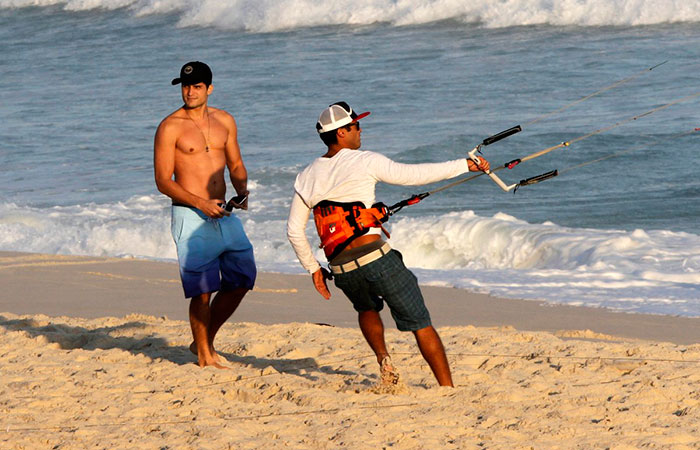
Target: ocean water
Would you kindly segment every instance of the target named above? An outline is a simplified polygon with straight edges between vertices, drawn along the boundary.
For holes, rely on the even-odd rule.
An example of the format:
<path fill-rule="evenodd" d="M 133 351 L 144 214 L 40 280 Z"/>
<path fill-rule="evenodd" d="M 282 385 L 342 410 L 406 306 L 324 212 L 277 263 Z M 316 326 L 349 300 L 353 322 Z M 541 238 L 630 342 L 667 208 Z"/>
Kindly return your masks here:
<path fill-rule="evenodd" d="M 620 125 L 498 174 L 510 183 L 557 168 L 561 176 L 506 194 L 484 176 L 436 194 L 391 219 L 392 242 L 423 283 L 468 289 L 493 295 L 646 313 L 700 316 L 700 182 L 697 176 L 700 152 L 700 0 L 474 0 L 362 0 L 358 2 L 133 0 L 0 0 L 0 52 L 2 56 L 0 124 L 0 250 L 175 260 L 175 250 L 169 232 L 169 199 L 156 192 L 152 170 L 152 139 L 159 121 L 182 104 L 178 88 L 169 84 L 186 60 L 203 60 L 213 68 L 215 89 L 209 103 L 233 113 L 239 125 L 239 139 L 250 178 L 250 210 L 239 214 L 254 245 L 260 270 L 304 273 L 286 239 L 285 226 L 295 174 L 324 150 L 313 126 L 321 110 L 333 101 L 346 100 L 357 109 L 373 111 L 363 123 L 363 149 L 379 151 L 402 163 L 440 161 L 460 157 L 486 137 L 520 123 L 524 131 L 482 150 L 494 166 L 616 124 Z M 379 186 L 377 198 L 388 204 L 444 184 L 419 187 Z M 308 235 L 316 243 L 311 223 Z"/>

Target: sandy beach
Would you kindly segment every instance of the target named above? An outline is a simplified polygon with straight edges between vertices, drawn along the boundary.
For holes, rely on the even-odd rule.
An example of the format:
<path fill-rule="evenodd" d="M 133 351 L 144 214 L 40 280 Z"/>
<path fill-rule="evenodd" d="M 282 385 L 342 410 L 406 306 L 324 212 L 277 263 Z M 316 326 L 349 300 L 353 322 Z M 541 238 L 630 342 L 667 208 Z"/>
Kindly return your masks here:
<path fill-rule="evenodd" d="M 307 276 L 261 273 L 257 286 L 218 335 L 217 346 L 232 370 L 198 369 L 188 348 L 191 337 L 175 263 L 135 260 L 0 252 L 0 449 L 234 449 L 284 448 L 305 449 L 400 449 L 649 448 L 700 449 L 700 319 L 619 313 L 598 309 L 546 305 L 540 302 L 500 299 L 455 289 L 424 287 L 426 301 L 445 344 L 457 387 L 439 389 L 416 348 L 412 335 L 398 332 L 387 314 L 387 341 L 403 381 L 391 390 L 378 385 L 378 367 L 358 329 L 350 305 L 336 289 L 330 302 L 315 294 Z"/>

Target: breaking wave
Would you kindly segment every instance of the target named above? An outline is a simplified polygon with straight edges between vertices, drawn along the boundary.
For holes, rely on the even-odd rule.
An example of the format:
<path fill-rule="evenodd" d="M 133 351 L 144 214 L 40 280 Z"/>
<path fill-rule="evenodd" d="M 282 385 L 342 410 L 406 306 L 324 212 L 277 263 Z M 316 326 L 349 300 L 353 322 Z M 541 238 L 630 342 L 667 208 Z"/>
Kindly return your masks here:
<path fill-rule="evenodd" d="M 422 283 L 458 287 L 505 297 L 540 299 L 561 303 L 611 307 L 620 310 L 655 313 L 700 316 L 700 235 L 659 230 L 605 230 L 562 227 L 551 223 L 531 224 L 503 213 L 486 218 L 466 211 L 418 218 L 398 218 L 391 226 L 391 245 L 402 252 L 406 264 L 418 273 Z M 175 261 L 176 255 L 169 229 L 169 202 L 163 195 L 133 197 L 123 202 L 39 209 L 0 202 L 0 250 L 28 252 L 128 257 Z M 254 246 L 258 267 L 267 272 L 303 273 L 286 238 L 284 219 L 265 218 L 264 209 L 256 208 L 240 216 Z M 323 252 L 314 245 L 318 242 L 311 225 L 306 230 L 319 261 L 324 261 Z"/>
<path fill-rule="evenodd" d="M 669 23 L 700 22 L 700 0 L 478 0 L 474 1 L 456 0 L 359 0 L 352 2 L 333 0 L 322 2 L 310 0 L 236 0 L 224 2 L 215 0 L 0 0 L 0 8 L 12 8 L 58 6 L 67 11 L 109 10 L 128 9 L 136 16 L 160 14 L 178 14 L 180 27 L 209 27 L 237 31 L 267 32 L 319 26 L 346 25 L 353 26 L 386 23 L 396 26 L 415 25 L 447 20 L 475 24 L 489 28 L 537 25 L 570 26 L 637 26 Z"/>

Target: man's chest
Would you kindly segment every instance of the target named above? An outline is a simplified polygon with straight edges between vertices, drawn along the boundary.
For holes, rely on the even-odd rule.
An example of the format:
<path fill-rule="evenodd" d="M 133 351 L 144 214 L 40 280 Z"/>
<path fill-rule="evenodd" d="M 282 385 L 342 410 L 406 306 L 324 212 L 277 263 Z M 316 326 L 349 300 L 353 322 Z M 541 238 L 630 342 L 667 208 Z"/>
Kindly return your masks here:
<path fill-rule="evenodd" d="M 193 154 L 210 152 L 214 150 L 224 150 L 228 138 L 228 133 L 224 126 L 214 123 L 210 123 L 208 127 L 206 122 L 201 126 L 193 122 L 183 127 L 177 138 L 176 145 L 177 150 L 185 154 Z"/>

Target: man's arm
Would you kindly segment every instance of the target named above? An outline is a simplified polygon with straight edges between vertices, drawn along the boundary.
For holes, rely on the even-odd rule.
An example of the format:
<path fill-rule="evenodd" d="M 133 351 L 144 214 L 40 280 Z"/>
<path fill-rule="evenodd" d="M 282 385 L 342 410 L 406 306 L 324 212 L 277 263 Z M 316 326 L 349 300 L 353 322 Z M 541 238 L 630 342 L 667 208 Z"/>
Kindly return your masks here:
<path fill-rule="evenodd" d="M 237 139 L 237 126 L 234 118 L 229 114 L 222 111 L 222 119 L 228 131 L 228 138 L 225 145 L 226 162 L 229 172 L 231 182 L 235 190 L 237 195 L 248 195 L 247 184 L 247 171 L 242 158 L 239 145 Z M 247 209 L 248 201 L 247 198 L 242 205 L 242 209 Z"/>
<path fill-rule="evenodd" d="M 326 270 L 321 267 L 314 256 L 307 238 L 305 232 L 310 212 L 310 208 L 306 205 L 299 194 L 295 193 L 293 198 L 287 225 L 287 236 L 298 258 L 302 265 L 312 276 L 312 280 L 315 288 L 324 298 L 329 299 L 331 295 L 328 289 L 326 281 L 330 276 Z"/>
<path fill-rule="evenodd" d="M 159 126 L 156 133 L 154 141 L 154 173 L 156 186 L 160 192 L 169 197 L 175 202 L 190 205 L 200 210 L 210 217 L 218 218 L 230 214 L 218 206 L 219 200 L 215 199 L 210 200 L 204 199 L 188 191 L 173 180 L 175 165 L 175 158 L 177 135 L 177 128 L 166 118 Z"/>
<path fill-rule="evenodd" d="M 472 161 L 468 159 L 461 159 L 440 163 L 405 164 L 396 162 L 378 153 L 368 153 L 368 157 L 372 158 L 372 163 L 367 165 L 372 171 L 374 177 L 379 181 L 399 185 L 420 185 L 427 184 L 455 177 L 470 171 L 472 172 L 489 168 L 488 161 L 482 158 L 478 166 Z"/>

